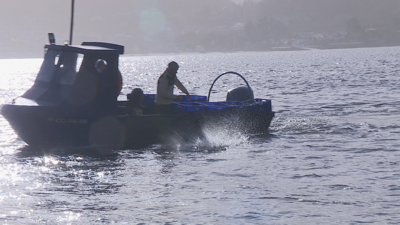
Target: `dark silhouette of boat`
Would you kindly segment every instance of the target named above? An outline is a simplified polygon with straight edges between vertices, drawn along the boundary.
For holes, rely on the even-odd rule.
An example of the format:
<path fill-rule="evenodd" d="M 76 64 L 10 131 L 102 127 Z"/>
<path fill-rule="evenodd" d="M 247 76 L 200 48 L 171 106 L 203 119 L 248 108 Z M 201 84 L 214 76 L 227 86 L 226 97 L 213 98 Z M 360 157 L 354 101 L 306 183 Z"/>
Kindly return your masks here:
<path fill-rule="evenodd" d="M 50 44 L 45 45 L 45 53 L 44 60 L 33 86 L 21 96 L 2 106 L 1 112 L 21 139 L 31 146 L 49 147 L 76 146 L 102 147 L 115 149 L 140 148 L 156 143 L 163 143 L 171 136 L 178 135 L 184 140 L 204 137 L 202 129 L 205 124 L 212 123 L 216 125 L 232 118 L 230 125 L 240 129 L 244 132 L 257 133 L 263 133 L 267 132 L 274 114 L 271 108 L 271 101 L 266 99 L 254 99 L 252 90 L 243 76 L 235 72 L 227 72 L 222 74 L 215 79 L 207 96 L 193 95 L 192 99 L 174 103 L 174 109 L 172 113 L 166 115 L 157 113 L 154 102 L 155 94 L 145 94 L 141 106 L 141 114 L 130 114 L 128 101 L 121 101 L 117 99 L 122 87 L 122 77 L 118 67 L 120 55 L 124 53 L 124 46 L 100 42 L 85 42 L 80 45 L 59 45 L 50 40 Z M 215 81 L 220 77 L 227 74 L 239 75 L 246 82 L 247 86 L 242 86 L 227 93 L 227 101 L 219 102 L 209 102 L 210 94 Z"/>

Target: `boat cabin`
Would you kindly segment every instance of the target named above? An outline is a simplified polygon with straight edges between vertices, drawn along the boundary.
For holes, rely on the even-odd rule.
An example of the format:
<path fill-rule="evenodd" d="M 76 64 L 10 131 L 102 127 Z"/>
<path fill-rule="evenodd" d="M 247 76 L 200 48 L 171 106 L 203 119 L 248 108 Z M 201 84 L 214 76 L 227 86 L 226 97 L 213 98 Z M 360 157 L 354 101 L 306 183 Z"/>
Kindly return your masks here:
<path fill-rule="evenodd" d="M 119 61 L 119 55 L 124 53 L 124 47 L 120 45 L 100 42 L 85 42 L 80 45 L 61 45 L 51 44 L 45 45 L 45 57 L 33 86 L 20 97 L 38 105 L 46 105 L 63 106 L 71 108 L 95 108 L 99 107 L 104 108 L 111 108 L 117 106 L 117 99 L 122 87 L 122 77 L 118 67 Z"/>

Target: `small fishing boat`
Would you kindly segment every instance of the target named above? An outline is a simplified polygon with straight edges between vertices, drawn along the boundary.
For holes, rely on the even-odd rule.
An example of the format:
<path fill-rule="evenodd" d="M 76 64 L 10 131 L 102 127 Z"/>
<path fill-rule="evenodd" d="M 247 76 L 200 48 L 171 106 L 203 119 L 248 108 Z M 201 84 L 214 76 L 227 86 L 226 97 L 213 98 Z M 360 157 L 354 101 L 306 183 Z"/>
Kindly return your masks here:
<path fill-rule="evenodd" d="M 13 99 L 11 103 L 2 105 L 1 113 L 11 126 L 19 137 L 30 146 L 49 147 L 74 147 L 78 146 L 101 147 L 116 149 L 139 148 L 158 143 L 165 143 L 172 135 L 177 135 L 184 140 L 196 138 L 204 138 L 203 127 L 208 124 L 225 125 L 228 118 L 232 127 L 239 128 L 241 131 L 254 134 L 267 132 L 274 114 L 271 105 L 271 100 L 254 98 L 253 91 L 243 76 L 235 72 L 227 72 L 218 76 L 211 85 L 208 95 L 193 95 L 192 98 L 174 102 L 173 111 L 169 114 L 157 114 L 155 102 L 155 94 L 144 94 L 140 113 L 132 114 L 129 108 L 129 100 L 117 100 L 122 88 L 122 76 L 118 67 L 120 55 L 124 53 L 124 46 L 109 43 L 97 42 L 85 42 L 80 45 L 56 44 L 51 34 L 50 43 L 45 45 L 45 52 L 44 59 L 33 86 L 21 96 Z M 227 74 L 240 76 L 246 84 L 228 92 L 226 101 L 210 102 L 210 95 L 215 82 L 221 77 Z"/>

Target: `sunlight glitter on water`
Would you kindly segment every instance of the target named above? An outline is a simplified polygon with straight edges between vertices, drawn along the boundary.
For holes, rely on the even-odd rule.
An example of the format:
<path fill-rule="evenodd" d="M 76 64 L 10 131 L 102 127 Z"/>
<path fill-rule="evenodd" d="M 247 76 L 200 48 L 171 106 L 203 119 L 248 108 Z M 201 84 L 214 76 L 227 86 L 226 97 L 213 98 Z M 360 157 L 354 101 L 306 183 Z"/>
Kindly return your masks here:
<path fill-rule="evenodd" d="M 10 77 L 10 76 L 14 77 L 29 73 L 33 73 L 36 74 L 43 60 L 44 59 L 0 59 L 0 72 L 2 75 L 0 79 L 6 79 Z"/>
<path fill-rule="evenodd" d="M 33 83 L 39 70 L 40 66 L 42 62 L 42 59 L 0 59 L 0 90 L 2 90 L 2 96 L 0 96 L 0 104 L 7 102 L 16 97 L 24 93 Z"/>

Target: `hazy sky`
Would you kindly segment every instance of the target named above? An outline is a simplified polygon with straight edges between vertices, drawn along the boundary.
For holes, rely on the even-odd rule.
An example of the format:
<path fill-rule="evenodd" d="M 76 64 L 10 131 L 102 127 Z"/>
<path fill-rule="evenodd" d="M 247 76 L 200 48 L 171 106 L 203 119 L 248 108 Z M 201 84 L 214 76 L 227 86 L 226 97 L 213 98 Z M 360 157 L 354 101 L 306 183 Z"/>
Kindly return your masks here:
<path fill-rule="evenodd" d="M 95 41 L 116 42 L 134 50 L 140 51 L 145 42 L 151 39 L 165 45 L 166 40 L 161 37 L 151 37 L 152 30 L 159 34 L 166 30 L 170 31 L 169 35 L 174 35 L 170 43 L 176 40 L 180 44 L 186 42 L 194 45 L 198 42 L 211 42 L 216 46 L 223 46 L 225 41 L 220 42 L 217 38 L 212 39 L 208 32 L 222 36 L 218 31 L 221 27 L 230 28 L 237 24 L 258 26 L 253 30 L 262 32 L 251 36 L 260 39 L 274 35 L 267 26 L 269 17 L 278 20 L 291 32 L 336 32 L 345 29 L 348 21 L 359 21 L 360 29 L 375 28 L 395 29 L 400 30 L 400 0 L 251 0 L 260 3 L 240 5 L 244 0 L 231 0 L 240 6 L 219 0 L 84 0 L 75 0 L 75 21 L 73 43 L 77 44 L 83 41 Z M 71 8 L 71 0 L 0 0 L 0 53 L 23 51 L 42 52 L 43 46 L 47 41 L 47 33 L 54 32 L 58 43 L 63 43 L 69 39 Z M 224 40 L 235 35 L 230 35 L 225 31 L 226 37 L 218 38 Z M 201 32 L 204 36 L 189 36 Z M 157 26 L 153 26 L 156 22 L 160 22 Z"/>
<path fill-rule="evenodd" d="M 0 35 L 0 40 L 9 39 L 11 35 L 13 39 L 20 38 L 15 36 L 21 36 L 25 38 L 35 39 L 39 39 L 41 44 L 47 42 L 47 32 L 54 32 L 58 41 L 68 40 L 70 27 L 71 4 L 71 0 L 0 0 L 0 28 L 2 32 Z M 110 12 L 116 12 L 124 9 L 118 3 L 119 0 L 99 1 L 99 6 L 93 6 L 94 1 L 84 0 L 75 0 L 75 13 L 74 36 L 90 30 L 91 26 L 101 26 L 101 24 L 96 24 L 96 18 L 100 18 L 100 16 Z M 138 2 L 143 2 L 143 4 L 151 4 L 152 0 L 146 0 L 142 1 L 134 0 L 135 4 Z M 33 37 L 32 33 L 38 33 L 43 31 L 43 35 Z M 240 4 L 243 0 L 231 0 Z M 132 11 L 135 9 L 131 5 Z"/>
<path fill-rule="evenodd" d="M 232 1 L 238 4 L 244 3 L 242 2 L 245 0 L 230 0 Z"/>

